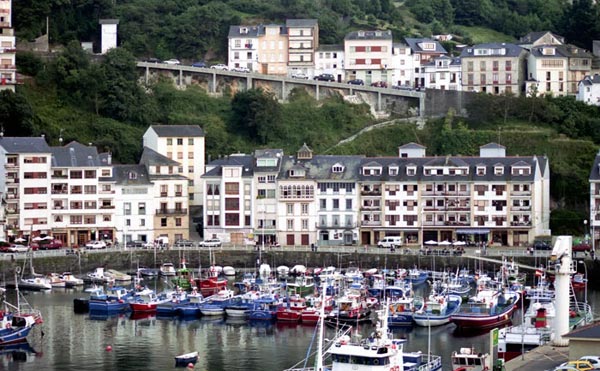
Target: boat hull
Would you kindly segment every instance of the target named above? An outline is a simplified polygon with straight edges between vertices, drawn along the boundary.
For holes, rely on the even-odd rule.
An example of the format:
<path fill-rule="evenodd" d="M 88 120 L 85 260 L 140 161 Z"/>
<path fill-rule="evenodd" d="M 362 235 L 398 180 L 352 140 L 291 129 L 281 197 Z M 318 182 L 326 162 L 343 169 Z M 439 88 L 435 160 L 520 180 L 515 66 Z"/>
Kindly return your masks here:
<path fill-rule="evenodd" d="M 33 327 L 23 327 L 21 328 L 12 328 L 4 329 L 0 330 L 0 345 L 4 345 L 15 344 L 25 342 L 28 335 L 32 328 Z"/>
<path fill-rule="evenodd" d="M 495 315 L 486 315 L 482 316 L 472 315 L 463 315 L 459 314 L 451 316 L 451 321 L 456 324 L 457 328 L 464 331 L 473 331 L 488 330 L 496 327 L 503 326 L 511 322 L 511 317 L 514 307 L 502 313 Z"/>

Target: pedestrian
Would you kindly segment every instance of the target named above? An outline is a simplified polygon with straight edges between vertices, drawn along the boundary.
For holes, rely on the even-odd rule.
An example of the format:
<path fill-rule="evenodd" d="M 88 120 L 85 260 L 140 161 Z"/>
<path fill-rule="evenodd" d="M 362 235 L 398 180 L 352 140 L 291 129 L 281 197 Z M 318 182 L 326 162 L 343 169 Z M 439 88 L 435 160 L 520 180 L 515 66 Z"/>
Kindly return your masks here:
<path fill-rule="evenodd" d="M 314 252 L 316 251 L 315 246 L 315 244 L 313 243 L 311 243 L 311 251 Z"/>

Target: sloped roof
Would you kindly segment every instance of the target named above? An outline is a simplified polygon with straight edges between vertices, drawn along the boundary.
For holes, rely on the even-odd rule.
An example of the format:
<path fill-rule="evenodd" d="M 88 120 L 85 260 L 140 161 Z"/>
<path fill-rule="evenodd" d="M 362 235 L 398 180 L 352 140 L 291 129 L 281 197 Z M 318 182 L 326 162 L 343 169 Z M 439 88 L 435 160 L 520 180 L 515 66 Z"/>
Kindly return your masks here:
<path fill-rule="evenodd" d="M 264 26 L 260 25 L 259 26 L 253 25 L 255 26 L 241 25 L 231 25 L 229 28 L 229 32 L 228 37 L 231 38 L 241 37 L 256 38 L 264 33 Z M 245 29 L 248 32 L 241 32 Z"/>
<path fill-rule="evenodd" d="M 415 53 L 436 53 L 447 54 L 447 52 L 439 41 L 427 38 L 405 38 L 406 43 L 408 44 Z M 435 50 L 425 50 L 419 45 L 423 43 L 435 43 Z"/>
<path fill-rule="evenodd" d="M 399 146 L 399 149 L 426 149 L 426 147 L 420 144 L 413 142 L 412 142 Z"/>
<path fill-rule="evenodd" d="M 488 143 L 479 147 L 481 149 L 506 149 L 506 147 L 500 144 L 493 142 L 489 142 L 491 143 Z"/>
<path fill-rule="evenodd" d="M 356 181 L 358 175 L 361 161 L 366 157 L 361 155 L 350 155 L 346 156 L 342 155 L 316 155 L 310 160 L 300 162 L 303 168 L 306 172 L 304 179 L 323 180 Z M 294 169 L 298 164 L 294 157 L 290 156 L 283 158 L 280 172 L 278 177 L 280 180 L 293 179 L 289 177 L 289 170 Z M 343 172 L 332 172 L 333 165 L 341 165 L 345 168 Z"/>
<path fill-rule="evenodd" d="M 199 125 L 152 125 L 150 128 L 154 130 L 156 134 L 160 137 L 203 137 L 204 133 L 202 129 Z"/>
<path fill-rule="evenodd" d="M 226 156 L 222 158 L 212 161 L 206 165 L 209 170 L 202 176 L 203 178 L 214 177 L 218 177 L 222 176 L 222 171 L 223 167 L 234 166 L 242 168 L 242 177 L 249 177 L 253 176 L 254 170 L 254 157 L 251 155 L 247 155 L 243 154 L 241 155 L 234 155 Z"/>
<path fill-rule="evenodd" d="M 144 147 L 141 158 L 139 163 L 148 166 L 179 166 L 180 163 L 169 158 L 159 153 L 148 147 Z"/>
<path fill-rule="evenodd" d="M 564 43 L 564 37 L 561 36 L 556 34 L 549 31 L 535 31 L 527 34 L 519 39 L 519 43 L 522 44 L 532 44 L 534 43 L 546 35 L 550 35 L 559 41 L 559 42 Z"/>
<path fill-rule="evenodd" d="M 312 27 L 318 24 L 318 20 L 316 19 L 287 19 L 286 22 L 286 27 Z"/>
<path fill-rule="evenodd" d="M 366 31 L 360 30 L 358 31 L 354 31 L 350 32 L 345 36 L 344 40 L 392 40 L 392 35 L 391 31 L 387 30 L 383 31 L 378 30 L 376 31 Z"/>
<path fill-rule="evenodd" d="M 594 322 L 578 328 L 570 332 L 562 337 L 573 339 L 583 339 L 596 340 L 600 340 L 600 321 L 596 321 Z"/>
<path fill-rule="evenodd" d="M 584 85 L 589 86 L 596 84 L 600 84 L 600 76 L 599 74 L 595 74 L 592 76 L 585 76 L 583 80 L 579 81 Z"/>
<path fill-rule="evenodd" d="M 0 137 L 0 147 L 3 147 L 7 153 L 12 153 L 16 154 L 21 153 L 50 153 L 50 148 L 46 142 L 45 138 L 41 137 Z"/>
<path fill-rule="evenodd" d="M 461 58 L 470 57 L 480 58 L 501 57 L 517 57 L 521 55 L 524 50 L 521 46 L 515 44 L 509 43 L 485 43 L 481 44 L 478 44 L 464 48 L 461 54 Z M 500 54 L 489 55 L 491 54 L 479 55 L 475 55 L 475 50 L 479 49 L 505 49 L 505 54 L 499 55 Z"/>
<path fill-rule="evenodd" d="M 92 167 L 105 166 L 108 164 L 102 163 L 95 146 L 87 146 L 74 141 L 62 147 L 51 147 L 52 159 L 52 166 L 61 167 Z"/>
<path fill-rule="evenodd" d="M 113 166 L 112 171 L 112 175 L 111 180 L 115 181 L 119 185 L 125 186 L 140 185 L 151 185 L 150 178 L 147 169 L 144 165 L 138 164 L 134 164 L 132 165 L 128 164 L 126 165 L 117 165 Z"/>

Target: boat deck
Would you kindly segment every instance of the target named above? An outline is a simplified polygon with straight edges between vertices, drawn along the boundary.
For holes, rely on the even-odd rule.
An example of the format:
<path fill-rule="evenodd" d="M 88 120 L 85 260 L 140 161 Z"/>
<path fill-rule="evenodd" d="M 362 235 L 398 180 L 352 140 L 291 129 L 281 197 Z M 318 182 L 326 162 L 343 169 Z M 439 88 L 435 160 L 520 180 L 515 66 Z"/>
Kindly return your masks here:
<path fill-rule="evenodd" d="M 544 346 L 537 347 L 526 353 L 523 357 L 519 356 L 509 361 L 505 365 L 505 371 L 519 371 L 542 370 L 547 370 L 553 368 L 568 360 L 569 347 L 557 347 L 550 345 L 542 345 Z"/>

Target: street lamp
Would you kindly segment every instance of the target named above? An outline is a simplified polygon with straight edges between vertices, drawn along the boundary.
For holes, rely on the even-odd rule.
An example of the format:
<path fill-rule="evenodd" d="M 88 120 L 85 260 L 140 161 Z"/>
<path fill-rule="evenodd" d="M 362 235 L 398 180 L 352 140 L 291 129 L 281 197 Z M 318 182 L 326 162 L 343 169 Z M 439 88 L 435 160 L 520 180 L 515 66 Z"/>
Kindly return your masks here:
<path fill-rule="evenodd" d="M 586 242 L 587 232 L 587 225 L 588 221 L 586 218 L 584 221 L 584 236 L 583 238 L 584 242 L 583 240 L 584 244 Z"/>

